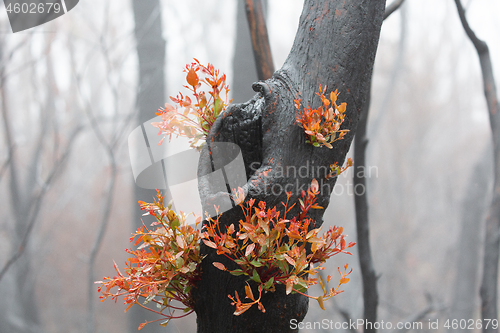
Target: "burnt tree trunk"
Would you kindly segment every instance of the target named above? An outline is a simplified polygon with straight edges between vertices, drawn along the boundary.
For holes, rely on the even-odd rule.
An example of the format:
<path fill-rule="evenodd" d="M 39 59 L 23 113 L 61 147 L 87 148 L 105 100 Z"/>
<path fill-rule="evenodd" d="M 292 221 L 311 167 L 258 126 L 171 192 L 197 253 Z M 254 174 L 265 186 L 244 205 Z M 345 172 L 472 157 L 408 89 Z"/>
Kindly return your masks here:
<path fill-rule="evenodd" d="M 232 105 L 217 120 L 212 128 L 200 158 L 198 174 L 200 196 L 204 209 L 208 210 L 222 198 L 227 198 L 228 194 L 202 178 L 218 169 L 220 162 L 213 160 L 217 142 L 233 142 L 241 149 L 245 165 L 247 183 L 244 187 L 246 200 L 253 198 L 266 202 L 268 207 L 282 208 L 281 202 L 286 200 L 286 191 L 292 191 L 292 200 L 296 200 L 301 190 L 305 190 L 314 177 L 318 180 L 320 187 L 318 202 L 324 209 L 313 211 L 310 215 L 321 226 L 324 211 L 328 205 L 336 178 L 325 179 L 330 164 L 343 163 L 356 129 L 359 116 L 365 102 L 369 85 L 385 7 L 385 0 L 306 0 L 293 47 L 283 67 L 274 73 L 270 79 L 257 83 L 253 87 L 257 94 L 247 103 Z M 245 278 L 232 276 L 215 268 L 211 263 L 218 261 L 232 268 L 231 263 L 202 244 L 202 249 L 207 256 L 202 264 L 202 278 L 193 292 L 198 323 L 198 332 L 294 332 L 290 327 L 290 320 L 302 321 L 308 309 L 308 298 L 296 294 L 286 296 L 284 288 L 277 288 L 276 292 L 264 294 L 262 301 L 267 313 L 262 313 L 255 307 L 240 316 L 232 315 L 235 310 L 227 296 L 235 291 L 244 296 Z M 314 94 L 319 91 L 319 85 L 328 86 L 328 92 L 339 88 L 340 93 L 339 100 L 347 103 L 347 116 L 341 128 L 350 130 L 344 139 L 333 143 L 333 149 L 315 147 L 306 143 L 303 129 L 296 125 L 296 111 L 293 100 L 300 97 L 304 106 L 311 104 L 316 108 L 320 101 Z M 234 208 L 220 215 L 221 224 L 237 223 L 242 217 L 240 208 Z"/>

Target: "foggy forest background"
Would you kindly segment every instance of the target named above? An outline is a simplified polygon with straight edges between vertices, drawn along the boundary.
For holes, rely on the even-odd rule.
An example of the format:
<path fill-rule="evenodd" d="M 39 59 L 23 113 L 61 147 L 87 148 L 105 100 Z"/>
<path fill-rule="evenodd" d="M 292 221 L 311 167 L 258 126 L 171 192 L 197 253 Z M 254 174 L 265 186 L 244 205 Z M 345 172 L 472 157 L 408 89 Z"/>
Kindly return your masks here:
<path fill-rule="evenodd" d="M 132 1 L 115 0 L 84 0 L 68 14 L 39 27 L 12 35 L 4 7 L 0 4 L 0 252 L 0 269 L 22 246 L 22 254 L 0 279 L 0 332 L 136 332 L 138 323 L 120 302 L 99 302 L 96 286 L 92 282 L 113 274 L 113 259 L 121 267 L 128 256 L 123 249 L 130 247 L 129 237 L 140 222 L 127 144 L 128 135 L 137 125 L 139 68 Z M 485 214 L 490 202 L 493 177 L 491 135 L 478 58 L 459 21 L 455 4 L 450 0 L 409 0 L 383 23 L 375 67 L 368 132 L 367 162 L 370 172 L 366 189 L 369 197 L 371 242 L 379 290 L 379 320 L 390 321 L 479 318 L 479 287 Z M 227 74 L 235 103 L 246 101 L 252 96 L 251 83 L 257 80 L 253 64 L 246 20 L 235 0 L 161 0 L 158 10 L 165 45 L 164 100 L 182 90 L 184 65 L 196 57 L 203 63 L 210 62 Z M 326 303 L 326 312 L 312 301 L 305 321 L 361 319 L 363 302 L 356 246 L 352 256 L 336 256 L 324 272 L 335 276 L 337 268 L 347 263 L 355 269 L 343 293 Z M 266 7 L 268 30 L 275 68 L 280 68 L 292 45 L 302 7 L 301 0 L 268 0 Z M 489 45 L 497 81 L 500 77 L 500 2 L 493 0 L 464 0 L 471 28 Z M 356 241 L 352 173 L 341 174 L 325 216 L 325 225 L 343 225 L 349 241 Z M 147 325 L 144 332 L 192 332 L 196 330 L 194 314 L 163 329 L 156 324 Z M 150 109 L 150 119 L 162 103 Z"/>

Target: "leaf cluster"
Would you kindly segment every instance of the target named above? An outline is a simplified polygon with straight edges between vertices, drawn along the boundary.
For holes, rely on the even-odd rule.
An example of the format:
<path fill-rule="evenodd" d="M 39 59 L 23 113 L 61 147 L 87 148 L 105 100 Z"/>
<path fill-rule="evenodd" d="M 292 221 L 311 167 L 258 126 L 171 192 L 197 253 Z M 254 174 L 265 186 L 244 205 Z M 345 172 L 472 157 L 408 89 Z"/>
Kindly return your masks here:
<path fill-rule="evenodd" d="M 329 167 L 330 167 L 330 171 L 325 178 L 326 179 L 328 179 L 333 178 L 338 176 L 345 171 L 354 164 L 351 158 L 348 158 L 345 166 L 343 167 L 338 166 L 338 163 L 331 164 Z"/>
<path fill-rule="evenodd" d="M 351 254 L 345 250 L 351 247 L 356 243 L 346 244 L 342 227 L 330 227 L 328 231 L 320 235 L 321 227 L 315 228 L 315 221 L 306 216 L 310 209 L 322 209 L 316 202 L 319 191 L 317 181 L 313 180 L 307 191 L 302 191 L 298 202 L 300 206 L 300 214 L 288 220 L 287 215 L 296 203 L 290 205 L 289 201 L 291 194 L 287 192 L 287 200 L 284 204 L 283 215 L 275 207 L 267 209 L 265 201 L 256 202 L 252 199 L 239 204 L 244 214 L 244 220 L 239 221 L 238 225 L 231 224 L 223 231 L 218 218 L 209 218 L 205 226 L 204 236 L 202 240 L 207 246 L 216 249 L 217 254 L 226 256 L 237 265 L 237 269 L 229 269 L 219 262 L 213 262 L 214 266 L 235 276 L 243 275 L 258 285 L 259 298 L 255 298 L 249 283 L 245 288 L 246 297 L 250 302 L 242 302 L 237 292 L 229 297 L 232 301 L 232 305 L 236 306 L 235 315 L 240 315 L 256 304 L 261 311 L 266 312 L 261 300 L 262 292 L 274 292 L 276 285 L 281 284 L 286 286 L 286 294 L 299 293 L 310 298 L 316 299 L 323 309 L 323 300 L 327 300 L 341 292 L 340 286 L 348 282 L 347 264 L 338 285 L 334 288 L 329 288 L 328 284 L 332 277 L 328 276 L 326 283 L 317 272 L 324 269 L 322 265 L 327 259 L 339 253 Z M 309 287 L 319 282 L 325 294 L 317 297 L 310 296 L 305 293 Z"/>
<path fill-rule="evenodd" d="M 167 320 L 160 325 L 165 326 L 170 319 L 183 317 L 193 312 L 193 301 L 191 295 L 191 290 L 199 279 L 200 275 L 199 265 L 203 258 L 200 253 L 200 247 L 199 242 L 203 235 L 196 228 L 200 221 L 199 217 L 194 227 L 186 223 L 187 214 L 177 214 L 171 209 L 171 205 L 165 207 L 163 203 L 164 198 L 158 190 L 156 200 L 152 203 L 139 202 L 141 209 L 146 211 L 145 215 L 153 215 L 156 219 L 151 229 L 143 225 L 135 232 L 129 240 L 139 247 L 135 250 L 125 250 L 132 255 L 127 262 L 123 274 L 118 268 L 116 263 L 113 264 L 118 275 L 113 277 L 104 277 L 103 281 L 98 281 L 101 301 L 105 301 L 109 296 L 116 301 L 119 296 L 124 296 L 124 304 L 128 304 L 126 311 L 135 304 L 162 316 L 159 320 Z M 156 304 L 156 310 L 148 306 L 148 303 Z M 182 311 L 182 315 L 174 315 L 174 310 Z M 138 328 L 140 329 L 150 322 L 145 322 Z M 117 292 L 110 291 L 117 286 Z M 174 306 L 173 301 L 177 301 Z"/>
<path fill-rule="evenodd" d="M 311 144 L 316 147 L 325 146 L 332 149 L 332 143 L 343 138 L 349 130 L 339 130 L 345 118 L 346 102 L 337 105 L 338 90 L 332 91 L 329 100 L 325 95 L 327 88 L 319 85 L 319 93 L 315 93 L 321 98 L 321 104 L 318 108 L 314 109 L 310 106 L 301 110 L 301 99 L 294 100 L 295 106 L 298 110 L 298 114 L 296 118 L 298 125 L 304 129 L 306 136 L 306 142 Z"/>
<path fill-rule="evenodd" d="M 187 64 L 185 68 L 187 85 L 182 86 L 190 91 L 191 97 L 180 92 L 176 97 L 169 97 L 174 105 L 166 103 L 164 108 L 160 108 L 156 114 L 162 117 L 162 122 L 153 122 L 152 125 L 160 130 L 160 134 L 164 135 L 159 144 L 168 136 L 170 141 L 172 135 L 181 136 L 189 138 L 191 147 L 200 150 L 208 132 L 219 115 L 231 102 L 228 98 L 228 94 L 230 90 L 226 82 L 226 75 L 222 73 L 211 64 L 203 65 L 195 58 L 193 63 Z"/>
<path fill-rule="evenodd" d="M 214 266 L 235 276 L 246 275 L 245 298 L 250 301 L 241 300 L 237 292 L 228 296 L 236 308 L 234 315 L 240 315 L 255 305 L 264 313 L 265 309 L 261 301 L 262 293 L 274 292 L 278 283 L 286 286 L 286 294 L 297 293 L 317 300 L 323 310 L 323 302 L 341 292 L 340 287 L 349 281 L 347 277 L 351 272 L 346 264 L 343 272 L 339 271 L 341 277 L 336 287 L 330 288 L 329 283 L 332 277 L 328 276 L 325 283 L 319 271 L 324 270 L 323 263 L 334 255 L 347 252 L 355 243 L 346 244 L 342 227 L 333 226 L 322 234 L 308 214 L 311 209 L 323 209 L 316 202 L 319 191 L 318 181 L 313 180 L 307 191 L 302 191 L 297 203 L 290 203 L 291 194 L 287 192 L 287 199 L 282 210 L 267 207 L 264 201 L 256 202 L 253 198 L 245 202 L 242 188 L 235 192 L 235 196 L 245 218 L 225 228 L 219 224 L 219 216 L 212 218 L 208 216 L 203 233 L 198 230 L 200 218 L 196 219 L 195 227 L 186 224 L 187 214 L 178 214 L 171 209 L 171 204 L 164 206 L 164 198 L 159 191 L 153 203 L 139 202 L 140 208 L 157 219 L 149 228 L 143 224 L 130 238 L 137 250 L 125 250 L 130 254 L 123 274 L 114 262 L 117 275 L 96 282 L 103 301 L 110 297 L 116 302 L 121 295 L 127 305 L 126 311 L 136 304 L 161 316 L 162 318 L 140 324 L 139 329 L 152 322 L 166 320 L 159 325 L 166 326 L 170 319 L 183 317 L 194 311 L 194 303 L 191 292 L 201 277 L 201 263 L 204 257 L 200 254 L 200 241 L 235 263 L 237 268 L 229 269 L 219 262 L 213 262 Z M 167 137 L 174 135 L 188 137 L 193 148 L 200 149 L 213 123 L 230 102 L 227 97 L 229 89 L 226 83 L 226 75 L 221 73 L 210 64 L 204 66 L 195 58 L 193 63 L 186 65 L 186 88 L 192 93 L 192 97 L 181 94 L 171 98 L 175 105 L 167 104 L 156 113 L 162 117 L 162 122 L 151 123 L 164 135 L 159 144 Z M 345 116 L 346 103 L 336 104 L 338 92 L 331 92 L 329 101 L 324 95 L 326 89 L 320 88 L 321 106 L 317 109 L 306 108 L 297 118 L 299 125 L 304 128 L 308 142 L 317 147 L 323 145 L 332 149 L 331 143 L 342 138 L 348 130 L 339 130 Z M 353 164 L 350 158 L 343 169 L 332 163 L 327 179 L 339 175 Z M 310 296 L 306 294 L 307 288 L 318 283 L 322 286 L 323 296 Z M 289 217 L 290 211 L 298 203 L 300 209 L 297 216 Z M 250 284 L 252 280 L 258 287 L 258 297 L 255 297 Z M 300 98 L 295 103 L 300 112 Z M 174 311 L 182 311 L 177 316 Z"/>

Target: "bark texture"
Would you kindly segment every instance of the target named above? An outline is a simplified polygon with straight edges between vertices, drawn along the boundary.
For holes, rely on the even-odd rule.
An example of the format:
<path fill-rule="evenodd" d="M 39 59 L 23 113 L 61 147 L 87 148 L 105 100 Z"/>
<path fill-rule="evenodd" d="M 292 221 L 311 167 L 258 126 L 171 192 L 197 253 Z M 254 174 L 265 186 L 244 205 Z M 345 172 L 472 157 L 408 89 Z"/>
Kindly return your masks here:
<path fill-rule="evenodd" d="M 213 160 L 215 142 L 235 142 L 242 151 L 248 181 L 244 187 L 248 199 L 253 198 L 267 202 L 268 207 L 282 208 L 281 204 L 286 198 L 285 191 L 292 191 L 292 200 L 316 178 L 320 185 L 319 204 L 325 208 L 309 214 L 321 225 L 324 211 L 328 205 L 336 178 L 325 179 L 329 165 L 336 162 L 342 165 L 352 140 L 369 85 L 385 7 L 385 0 L 345 1 L 335 0 L 306 0 L 293 47 L 284 65 L 268 80 L 254 84 L 253 88 L 258 94 L 248 102 L 231 106 L 217 120 L 211 130 L 199 162 L 199 191 L 203 206 L 207 209 L 222 196 L 228 196 L 227 192 L 220 192 L 208 182 L 201 181 L 201 177 L 216 170 L 218 162 Z M 202 245 L 203 250 L 207 256 L 202 265 L 202 278 L 194 292 L 199 332 L 294 332 L 290 327 L 290 320 L 302 321 L 307 311 L 308 301 L 306 297 L 298 295 L 285 295 L 284 287 L 263 295 L 263 303 L 267 311 L 263 314 L 254 307 L 240 316 L 233 316 L 234 309 L 227 296 L 235 291 L 242 295 L 245 281 L 244 277 L 235 277 L 214 267 L 211 262 L 218 261 L 231 268 L 231 263 L 216 255 L 215 251 Z M 304 106 L 318 107 L 320 98 L 314 98 L 320 84 L 328 87 L 328 92 L 339 88 L 340 94 L 339 100 L 347 103 L 347 115 L 342 128 L 351 130 L 344 139 L 334 143 L 333 149 L 313 147 L 305 142 L 304 131 L 296 123 L 296 111 L 293 100 L 300 97 Z M 227 225 L 238 222 L 243 217 L 238 207 L 221 214 L 220 223 Z"/>

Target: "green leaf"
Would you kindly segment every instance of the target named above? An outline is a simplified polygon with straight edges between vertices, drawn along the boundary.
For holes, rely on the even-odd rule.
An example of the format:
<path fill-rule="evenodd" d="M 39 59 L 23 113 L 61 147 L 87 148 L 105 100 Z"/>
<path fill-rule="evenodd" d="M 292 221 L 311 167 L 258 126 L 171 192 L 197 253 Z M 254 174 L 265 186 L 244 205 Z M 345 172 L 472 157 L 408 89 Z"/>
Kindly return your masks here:
<path fill-rule="evenodd" d="M 235 269 L 237 270 L 230 271 L 230 274 L 234 276 L 238 276 L 247 274 L 242 270 L 240 269 Z"/>
<path fill-rule="evenodd" d="M 264 266 L 264 263 L 261 262 L 257 260 L 254 260 L 249 263 L 255 267 L 260 267 Z"/>
<path fill-rule="evenodd" d="M 261 281 L 260 277 L 257 272 L 256 270 L 253 270 L 252 280 L 253 280 L 258 283 L 261 283 Z"/>
<path fill-rule="evenodd" d="M 173 230 L 174 229 L 180 225 L 180 223 L 179 219 L 175 218 L 170 224 L 170 226 Z"/>
<path fill-rule="evenodd" d="M 214 103 L 214 112 L 215 117 L 217 117 L 221 111 L 223 106 L 223 101 L 219 98 L 217 98 Z"/>
<path fill-rule="evenodd" d="M 180 258 L 177 258 L 175 264 L 176 264 L 176 268 L 181 268 L 184 264 L 185 261 L 184 260 L 182 257 L 178 257 Z"/>
<path fill-rule="evenodd" d="M 272 278 L 268 280 L 265 284 L 264 288 L 267 290 L 269 290 L 272 286 L 274 282 L 274 277 L 270 277 Z"/>
<path fill-rule="evenodd" d="M 241 259 L 235 259 L 234 262 L 240 266 L 244 265 L 245 263 L 245 261 Z"/>
<path fill-rule="evenodd" d="M 285 260 L 284 255 L 285 254 L 278 254 L 274 255 L 274 258 L 279 261 L 281 261 Z"/>
<path fill-rule="evenodd" d="M 304 293 L 307 291 L 307 288 L 306 288 L 300 284 L 295 284 L 293 288 L 298 291 Z"/>
<path fill-rule="evenodd" d="M 278 265 L 282 272 L 285 272 L 283 273 L 287 274 L 289 273 L 288 269 L 288 265 L 284 262 L 286 261 L 280 261 L 279 260 Z"/>

